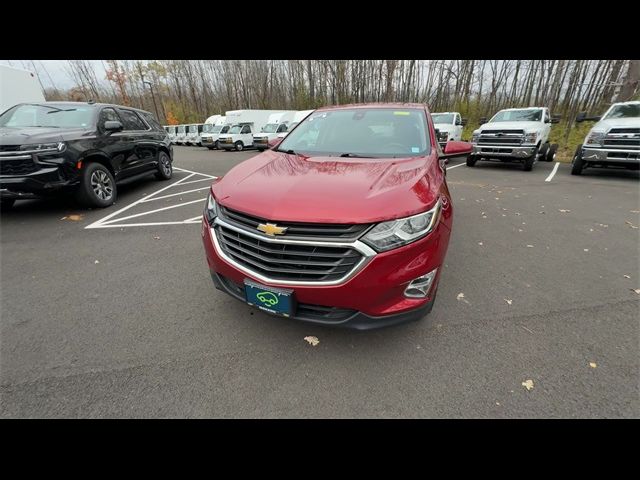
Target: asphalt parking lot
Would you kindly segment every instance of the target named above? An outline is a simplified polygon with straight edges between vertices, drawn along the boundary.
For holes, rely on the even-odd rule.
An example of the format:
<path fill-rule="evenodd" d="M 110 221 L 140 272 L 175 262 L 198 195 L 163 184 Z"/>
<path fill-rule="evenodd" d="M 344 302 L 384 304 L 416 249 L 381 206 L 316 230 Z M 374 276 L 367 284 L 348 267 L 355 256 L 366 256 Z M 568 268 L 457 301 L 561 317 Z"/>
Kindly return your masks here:
<path fill-rule="evenodd" d="M 1 310 L 0 417 L 445 417 L 636 417 L 640 414 L 639 373 L 640 251 L 640 183 L 637 171 L 592 170 L 580 177 L 571 176 L 568 164 L 538 163 L 530 173 L 517 166 L 479 162 L 474 169 L 453 161 L 447 173 L 455 208 L 453 232 L 434 310 L 420 322 L 369 332 L 328 329 L 267 316 L 213 289 L 200 238 L 199 219 L 210 180 L 258 152 L 220 152 L 180 146 L 175 148 L 175 177 L 167 182 L 150 180 L 121 187 L 117 204 L 106 210 L 82 210 L 66 199 L 20 202 L 0 219 Z M 314 347 L 303 339 L 312 334 L 321 342 Z"/>

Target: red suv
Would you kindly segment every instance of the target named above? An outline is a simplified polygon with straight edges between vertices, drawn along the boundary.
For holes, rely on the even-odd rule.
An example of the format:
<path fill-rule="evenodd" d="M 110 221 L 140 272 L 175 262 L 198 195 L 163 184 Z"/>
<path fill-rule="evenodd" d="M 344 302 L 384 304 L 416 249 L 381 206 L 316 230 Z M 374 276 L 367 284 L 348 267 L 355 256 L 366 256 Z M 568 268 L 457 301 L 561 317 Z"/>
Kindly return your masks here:
<path fill-rule="evenodd" d="M 318 109 L 297 126 L 276 146 L 236 166 L 212 185 L 202 221 L 202 235 L 210 272 L 216 288 L 269 313 L 320 324 L 366 329 L 419 319 L 430 311 L 434 302 L 452 227 L 452 203 L 446 180 L 445 157 L 469 155 L 471 148 L 466 142 L 448 142 L 444 153 L 440 149 L 429 111 L 423 104 L 358 104 Z"/>

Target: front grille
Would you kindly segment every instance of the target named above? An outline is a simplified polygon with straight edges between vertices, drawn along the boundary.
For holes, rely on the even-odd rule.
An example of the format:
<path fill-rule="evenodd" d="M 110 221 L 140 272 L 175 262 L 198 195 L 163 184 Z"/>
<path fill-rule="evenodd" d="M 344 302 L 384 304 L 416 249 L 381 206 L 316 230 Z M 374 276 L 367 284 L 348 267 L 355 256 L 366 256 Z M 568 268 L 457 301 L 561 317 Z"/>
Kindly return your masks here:
<path fill-rule="evenodd" d="M 273 223 L 277 223 L 278 226 L 287 228 L 286 233 L 287 238 L 314 238 L 321 239 L 326 241 L 335 240 L 343 241 L 348 240 L 353 240 L 359 237 L 371 226 L 367 224 L 341 224 L 319 223 L 286 222 L 267 220 L 244 213 L 239 212 L 220 206 L 221 216 L 226 220 L 238 226 L 247 228 L 259 232 L 257 228 L 259 224 L 268 222 Z"/>
<path fill-rule="evenodd" d="M 640 134 L 640 128 L 613 128 L 608 132 L 611 133 L 617 134 L 615 133 L 624 134 Z"/>
<path fill-rule="evenodd" d="M 0 145 L 0 152 L 10 152 L 19 151 L 20 149 L 20 145 Z"/>
<path fill-rule="evenodd" d="M 640 150 L 638 153 L 622 152 L 621 152 L 609 151 L 606 158 L 614 160 L 618 159 L 625 160 L 640 160 Z"/>
<path fill-rule="evenodd" d="M 38 165 L 35 164 L 31 158 L 27 159 L 14 159 L 4 158 L 4 159 L 0 157 L 0 175 L 26 175 L 38 171 L 39 169 Z"/>
<path fill-rule="evenodd" d="M 519 145 L 523 143 L 524 139 L 524 130 L 483 130 L 480 135 L 478 142 L 479 144 L 492 145 Z"/>
<path fill-rule="evenodd" d="M 347 319 L 357 313 L 357 310 L 334 307 L 330 307 L 310 304 L 298 303 L 296 307 L 294 318 L 309 320 L 317 320 L 327 322 L 339 322 Z M 222 275 L 217 274 L 224 287 L 235 297 L 243 301 L 247 301 L 243 285 L 240 285 Z"/>
<path fill-rule="evenodd" d="M 339 280 L 349 274 L 363 258 L 357 250 L 350 247 L 335 247 L 287 244 L 268 242 L 220 225 L 215 228 L 215 233 L 224 253 L 238 263 L 251 271 L 275 280 L 294 281 L 310 281 L 314 282 Z"/>

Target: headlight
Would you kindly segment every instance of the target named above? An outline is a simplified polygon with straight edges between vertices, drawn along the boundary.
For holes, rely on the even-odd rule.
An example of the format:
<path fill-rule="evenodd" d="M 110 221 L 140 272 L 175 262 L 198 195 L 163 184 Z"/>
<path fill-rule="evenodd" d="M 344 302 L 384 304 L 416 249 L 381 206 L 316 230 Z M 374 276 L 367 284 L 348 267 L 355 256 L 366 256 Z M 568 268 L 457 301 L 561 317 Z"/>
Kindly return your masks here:
<path fill-rule="evenodd" d="M 585 143 L 587 145 L 601 145 L 601 143 L 605 136 L 605 132 L 601 131 L 592 131 L 587 137 L 587 139 Z"/>
<path fill-rule="evenodd" d="M 66 148 L 65 142 L 57 142 L 53 143 L 29 144 L 20 146 L 20 150 L 25 151 L 38 150 L 63 152 Z"/>
<path fill-rule="evenodd" d="M 212 224 L 215 219 L 218 215 L 218 207 L 216 202 L 213 196 L 209 190 L 209 193 L 205 210 L 205 214 L 207 218 L 210 225 Z"/>
<path fill-rule="evenodd" d="M 525 134 L 524 143 L 533 144 L 535 144 L 537 140 L 538 134 L 538 132 L 531 132 Z"/>
<path fill-rule="evenodd" d="M 439 141 L 447 142 L 449 136 L 449 132 L 443 131 L 445 132 L 439 132 Z"/>
<path fill-rule="evenodd" d="M 440 198 L 431 210 L 414 216 L 404 218 L 380 223 L 368 232 L 361 240 L 371 246 L 378 251 L 382 252 L 408 244 L 428 234 L 434 227 L 438 220 L 441 208 Z"/>
<path fill-rule="evenodd" d="M 472 135 L 472 143 L 477 143 L 479 141 L 480 133 L 481 132 L 474 132 Z"/>

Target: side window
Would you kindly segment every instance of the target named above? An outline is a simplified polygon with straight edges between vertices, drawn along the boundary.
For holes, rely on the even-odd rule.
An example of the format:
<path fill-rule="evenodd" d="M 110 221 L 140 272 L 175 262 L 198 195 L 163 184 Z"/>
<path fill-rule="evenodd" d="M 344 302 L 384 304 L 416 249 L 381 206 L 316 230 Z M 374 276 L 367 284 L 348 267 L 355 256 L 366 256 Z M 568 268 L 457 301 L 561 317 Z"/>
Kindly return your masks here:
<path fill-rule="evenodd" d="M 146 121 L 147 125 L 148 124 L 154 129 L 158 130 L 162 128 L 162 127 L 156 119 L 152 114 L 148 112 L 143 112 L 142 115 Z M 171 127 L 164 127 L 167 132 L 169 132 L 170 128 Z"/>
<path fill-rule="evenodd" d="M 461 124 L 461 118 L 460 114 L 456 114 L 455 119 L 456 124 Z"/>
<path fill-rule="evenodd" d="M 549 111 L 548 110 L 544 110 L 544 121 L 545 123 L 550 121 Z"/>
<path fill-rule="evenodd" d="M 120 110 L 123 120 L 124 126 L 124 130 L 147 130 L 148 128 L 139 116 L 134 111 L 128 110 Z"/>
<path fill-rule="evenodd" d="M 241 131 L 241 134 L 246 134 L 251 133 L 250 127 L 247 125 L 243 126 L 243 127 Z"/>
<path fill-rule="evenodd" d="M 98 124 L 100 129 L 104 129 L 104 125 L 106 121 L 121 121 L 121 120 L 116 111 L 112 108 L 104 108 L 100 113 L 99 121 Z"/>
<path fill-rule="evenodd" d="M 286 124 L 282 124 L 278 127 L 277 132 L 278 133 L 285 132 L 287 131 L 287 127 Z"/>
<path fill-rule="evenodd" d="M 198 133 L 202 133 L 203 131 L 203 125 L 198 125 Z"/>

